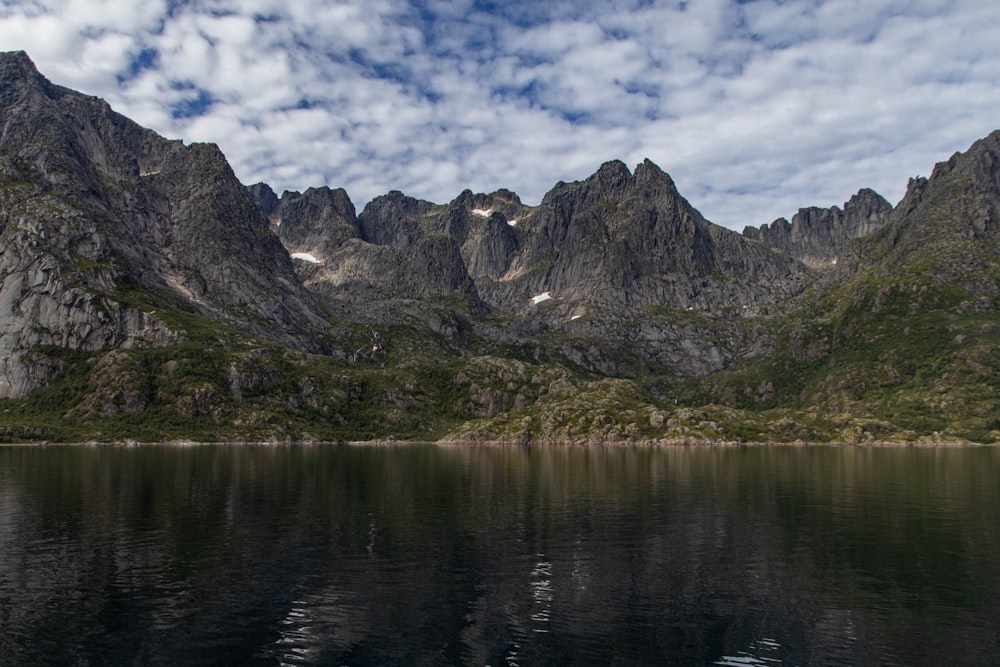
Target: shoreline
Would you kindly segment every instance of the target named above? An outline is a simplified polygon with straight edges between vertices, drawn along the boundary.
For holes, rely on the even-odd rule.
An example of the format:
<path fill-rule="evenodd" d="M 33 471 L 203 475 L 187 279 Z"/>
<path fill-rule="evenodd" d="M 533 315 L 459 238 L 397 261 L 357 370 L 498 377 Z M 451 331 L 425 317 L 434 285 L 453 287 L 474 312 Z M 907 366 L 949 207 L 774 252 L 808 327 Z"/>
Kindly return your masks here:
<path fill-rule="evenodd" d="M 892 448 L 929 448 L 996 447 L 999 443 L 979 443 L 963 440 L 872 441 L 862 442 L 826 442 L 804 441 L 778 442 L 756 441 L 710 440 L 691 438 L 639 440 L 607 440 L 585 439 L 562 440 L 546 439 L 515 439 L 481 440 L 474 439 L 410 440 L 389 439 L 324 441 L 316 440 L 222 440 L 218 441 L 168 440 L 147 442 L 130 440 L 115 441 L 53 442 L 48 441 L 0 443 L 0 447 L 138 447 L 269 446 L 338 446 L 361 447 L 402 447 L 425 445 L 454 448 L 495 447 L 548 447 L 555 448 L 578 447 L 689 447 L 693 448 L 790 447 L 812 448 L 821 447 Z"/>

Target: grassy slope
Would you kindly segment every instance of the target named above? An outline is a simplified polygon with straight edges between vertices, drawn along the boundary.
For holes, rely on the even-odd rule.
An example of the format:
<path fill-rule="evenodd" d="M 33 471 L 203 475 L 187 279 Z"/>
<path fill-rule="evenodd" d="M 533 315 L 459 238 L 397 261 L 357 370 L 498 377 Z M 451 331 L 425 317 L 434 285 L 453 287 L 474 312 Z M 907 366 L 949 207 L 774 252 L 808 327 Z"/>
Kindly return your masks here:
<path fill-rule="evenodd" d="M 995 157 L 1000 136 L 993 136 L 936 168 L 934 176 L 921 187 L 920 182 L 898 207 L 889 225 L 856 246 L 850 261 L 855 270 L 827 291 L 816 289 L 774 327 L 778 340 L 773 356 L 739 364 L 689 392 L 695 402 L 717 397 L 734 406 L 754 410 L 780 409 L 806 415 L 805 421 L 820 431 L 849 422 L 878 437 L 910 438 L 935 434 L 984 442 L 1000 440 L 1000 321 L 997 298 L 1000 293 L 1000 238 Z"/>

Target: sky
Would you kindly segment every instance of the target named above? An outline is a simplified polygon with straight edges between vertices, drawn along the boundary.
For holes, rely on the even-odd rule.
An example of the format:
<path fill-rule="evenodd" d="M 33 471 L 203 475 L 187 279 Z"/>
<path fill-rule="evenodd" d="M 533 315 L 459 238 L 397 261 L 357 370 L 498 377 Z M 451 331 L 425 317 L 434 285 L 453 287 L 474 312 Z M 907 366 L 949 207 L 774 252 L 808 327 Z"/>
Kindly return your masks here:
<path fill-rule="evenodd" d="M 267 182 L 278 192 L 324 185 L 345 188 L 359 211 L 369 199 L 392 190 L 444 204 L 467 188 L 480 193 L 508 187 L 533 206 L 558 182 L 584 179 L 613 158 L 632 167 L 648 157 L 672 176 L 681 192 L 708 220 L 737 230 L 792 216 L 800 207 L 841 205 L 862 187 L 871 187 L 896 204 L 912 176 L 929 175 L 934 165 L 1000 127 L 1000 2 L 988 0 L 142 0 L 4 0 L 0 8 L 0 50 L 25 50 L 50 81 L 107 99 L 115 110 L 169 138 L 217 143 L 243 183 Z"/>

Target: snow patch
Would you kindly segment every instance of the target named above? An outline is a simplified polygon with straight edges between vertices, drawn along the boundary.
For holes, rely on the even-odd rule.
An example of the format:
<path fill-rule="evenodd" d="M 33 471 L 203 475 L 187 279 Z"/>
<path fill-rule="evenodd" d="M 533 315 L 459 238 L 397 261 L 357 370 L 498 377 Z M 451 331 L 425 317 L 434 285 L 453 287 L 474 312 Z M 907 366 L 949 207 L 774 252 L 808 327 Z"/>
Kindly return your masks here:
<path fill-rule="evenodd" d="M 549 300 L 553 298 L 548 291 L 532 297 L 532 301 L 535 306 L 542 302 Z"/>
<path fill-rule="evenodd" d="M 292 259 L 297 259 L 311 263 L 316 264 L 322 263 L 313 255 L 309 253 L 299 252 L 290 254 Z"/>
<path fill-rule="evenodd" d="M 493 208 L 489 209 L 472 209 L 470 213 L 484 217 L 489 217 L 493 212 Z"/>
<path fill-rule="evenodd" d="M 139 173 L 140 177 L 144 177 L 156 175 L 162 171 L 159 169 L 152 169 L 150 170 L 146 170 L 144 171 L 141 169 Z"/>
<path fill-rule="evenodd" d="M 573 321 L 581 318 L 583 316 L 579 315 L 575 315 L 570 318 L 570 321 Z"/>
<path fill-rule="evenodd" d="M 514 227 L 518 224 L 518 220 L 514 219 L 516 220 L 508 220 L 507 223 L 510 226 Z"/>

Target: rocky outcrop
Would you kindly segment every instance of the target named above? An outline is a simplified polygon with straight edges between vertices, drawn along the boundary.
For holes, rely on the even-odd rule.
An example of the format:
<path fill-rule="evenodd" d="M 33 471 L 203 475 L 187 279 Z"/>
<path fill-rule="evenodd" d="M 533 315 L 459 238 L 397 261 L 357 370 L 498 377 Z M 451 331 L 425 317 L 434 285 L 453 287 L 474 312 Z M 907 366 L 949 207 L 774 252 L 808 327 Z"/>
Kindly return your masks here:
<path fill-rule="evenodd" d="M 782 217 L 769 225 L 744 228 L 743 235 L 798 259 L 814 269 L 824 269 L 835 265 L 846 254 L 849 244 L 854 240 L 868 235 L 885 226 L 892 211 L 892 205 L 872 189 L 862 189 L 840 208 L 836 206 L 826 209 L 813 207 L 800 209 L 790 223 Z"/>

